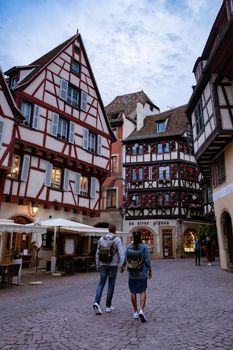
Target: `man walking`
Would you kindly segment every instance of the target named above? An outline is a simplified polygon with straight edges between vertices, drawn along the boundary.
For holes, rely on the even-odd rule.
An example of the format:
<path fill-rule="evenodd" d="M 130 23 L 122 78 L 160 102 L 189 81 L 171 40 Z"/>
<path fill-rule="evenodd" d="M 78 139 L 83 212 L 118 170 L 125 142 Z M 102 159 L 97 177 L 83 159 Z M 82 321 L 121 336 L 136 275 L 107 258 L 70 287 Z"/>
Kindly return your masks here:
<path fill-rule="evenodd" d="M 100 273 L 100 279 L 96 291 L 95 301 L 93 305 L 93 308 L 96 314 L 100 315 L 103 313 L 100 307 L 100 303 L 102 295 L 103 290 L 108 278 L 108 288 L 106 302 L 106 312 L 111 312 L 115 309 L 112 305 L 112 301 L 114 290 L 117 273 L 119 262 L 122 267 L 124 260 L 124 253 L 121 240 L 119 237 L 115 236 L 116 230 L 116 226 L 110 223 L 109 228 L 109 233 L 99 239 L 96 254 L 96 266 Z"/>

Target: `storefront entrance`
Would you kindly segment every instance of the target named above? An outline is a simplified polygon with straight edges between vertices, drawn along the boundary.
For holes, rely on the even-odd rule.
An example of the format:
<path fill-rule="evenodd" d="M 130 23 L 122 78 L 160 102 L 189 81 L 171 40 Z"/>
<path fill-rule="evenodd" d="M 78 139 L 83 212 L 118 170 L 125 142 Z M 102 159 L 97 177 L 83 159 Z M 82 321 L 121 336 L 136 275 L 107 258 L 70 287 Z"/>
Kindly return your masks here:
<path fill-rule="evenodd" d="M 166 258 L 171 258 L 173 257 L 172 242 L 172 230 L 167 229 L 162 231 L 163 239 L 163 257 Z"/>
<path fill-rule="evenodd" d="M 154 252 L 154 238 L 152 233 L 148 230 L 144 228 L 142 228 L 141 230 L 140 228 L 141 234 L 141 238 L 144 243 L 147 244 L 149 251 L 149 252 L 152 256 Z"/>

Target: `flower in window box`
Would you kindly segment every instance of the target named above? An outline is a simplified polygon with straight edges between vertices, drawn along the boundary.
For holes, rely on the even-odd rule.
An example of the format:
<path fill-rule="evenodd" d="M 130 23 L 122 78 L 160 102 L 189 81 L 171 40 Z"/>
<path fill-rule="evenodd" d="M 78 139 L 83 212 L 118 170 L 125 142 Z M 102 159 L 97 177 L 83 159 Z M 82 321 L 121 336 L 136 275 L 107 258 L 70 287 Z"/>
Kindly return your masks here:
<path fill-rule="evenodd" d="M 19 249 L 15 249 L 11 251 L 11 255 L 12 259 L 19 259 L 23 256 L 22 255 Z"/>

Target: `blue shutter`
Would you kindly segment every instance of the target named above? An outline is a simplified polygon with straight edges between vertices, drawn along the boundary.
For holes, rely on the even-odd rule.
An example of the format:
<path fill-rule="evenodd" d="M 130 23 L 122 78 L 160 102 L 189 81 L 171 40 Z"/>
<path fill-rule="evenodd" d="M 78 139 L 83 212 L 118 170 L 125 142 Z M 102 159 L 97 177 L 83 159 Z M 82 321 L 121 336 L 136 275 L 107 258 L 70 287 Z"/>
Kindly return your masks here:
<path fill-rule="evenodd" d="M 100 135 L 98 135 L 97 140 L 97 153 L 98 155 L 102 155 L 102 139 Z"/>
<path fill-rule="evenodd" d="M 75 180 L 75 188 L 74 190 L 75 194 L 80 194 L 80 181 L 81 175 L 80 173 L 76 173 Z"/>
<path fill-rule="evenodd" d="M 0 121 L 0 149 L 1 149 L 3 141 L 3 136 L 4 126 L 4 122 L 2 121 Z"/>
<path fill-rule="evenodd" d="M 74 122 L 70 122 L 69 127 L 69 142 L 73 144 L 74 144 L 74 132 L 75 124 Z"/>
<path fill-rule="evenodd" d="M 67 100 L 68 86 L 68 81 L 64 80 L 65 79 L 60 79 L 60 89 L 59 94 L 60 98 L 66 101 Z"/>
<path fill-rule="evenodd" d="M 89 135 L 89 130 L 85 128 L 83 128 L 83 147 L 84 149 L 88 149 Z"/>
<path fill-rule="evenodd" d="M 51 135 L 56 136 L 57 138 L 58 129 L 59 119 L 59 115 L 56 113 L 52 113 L 52 119 L 50 131 Z"/>
<path fill-rule="evenodd" d="M 52 164 L 48 162 L 47 165 L 47 166 L 45 174 L 45 186 L 51 187 L 49 186 L 51 186 L 52 174 L 52 170 L 53 166 Z"/>
<path fill-rule="evenodd" d="M 96 178 L 92 177 L 91 178 L 91 183 L 90 194 L 91 198 L 95 198 L 96 192 Z"/>
<path fill-rule="evenodd" d="M 87 109 L 87 94 L 83 91 L 81 91 L 81 104 L 80 106 L 81 110 L 85 111 L 86 113 Z"/>
<path fill-rule="evenodd" d="M 40 111 L 40 107 L 36 105 L 34 105 L 33 119 L 32 124 L 32 128 L 37 129 L 39 128 L 39 123 Z"/>
<path fill-rule="evenodd" d="M 63 189 L 64 191 L 68 191 L 69 189 L 69 171 L 68 169 L 64 169 L 64 176 L 63 185 Z"/>
<path fill-rule="evenodd" d="M 30 156 L 28 155 L 24 155 L 22 168 L 21 177 L 21 181 L 27 181 L 29 169 L 30 161 Z"/>

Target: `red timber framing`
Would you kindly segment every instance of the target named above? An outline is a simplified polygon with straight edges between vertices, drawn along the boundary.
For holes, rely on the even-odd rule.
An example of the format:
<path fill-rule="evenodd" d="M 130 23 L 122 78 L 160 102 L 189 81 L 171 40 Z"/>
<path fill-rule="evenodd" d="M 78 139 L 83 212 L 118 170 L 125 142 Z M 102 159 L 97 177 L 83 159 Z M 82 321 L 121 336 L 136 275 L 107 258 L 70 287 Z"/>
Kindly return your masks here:
<path fill-rule="evenodd" d="M 46 208 L 53 207 L 57 210 L 73 211 L 77 213 L 81 212 L 92 217 L 100 214 L 100 194 L 103 180 L 110 174 L 111 142 L 115 139 L 110 127 L 91 67 L 80 34 L 76 34 L 72 37 L 28 66 L 14 67 L 6 72 L 10 85 L 16 77 L 14 92 L 16 104 L 26 119 L 15 127 L 14 153 L 17 157 L 20 169 L 16 177 L 14 173 L 8 174 L 5 183 L 3 197 L 7 201 L 13 202 L 17 201 L 24 202 L 35 200 Z M 12 157 L 12 167 L 14 167 L 14 157 Z"/>

